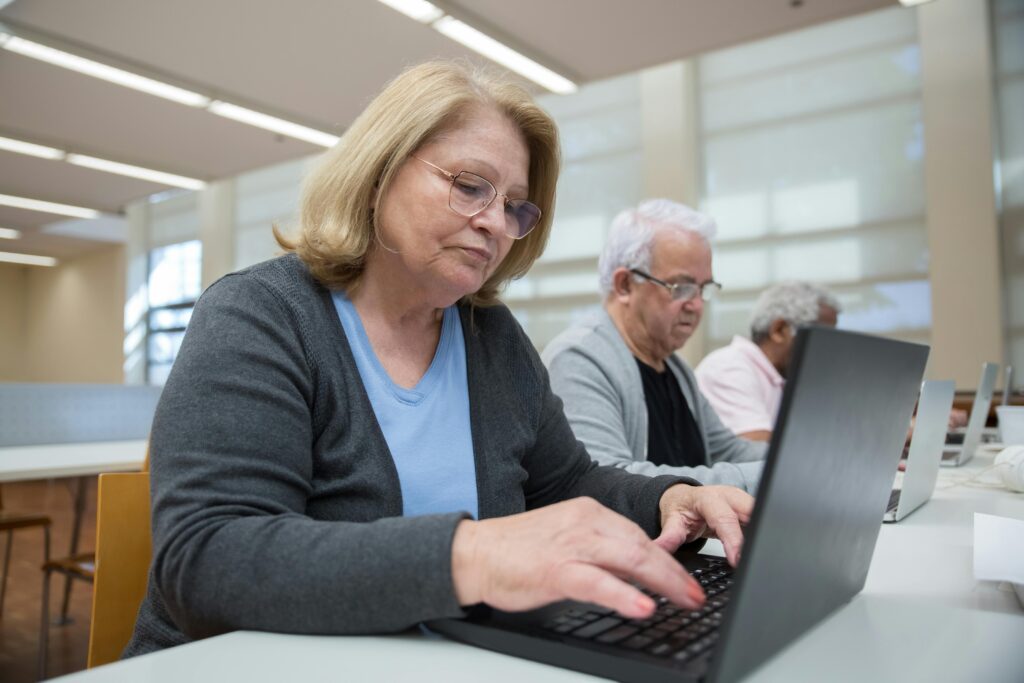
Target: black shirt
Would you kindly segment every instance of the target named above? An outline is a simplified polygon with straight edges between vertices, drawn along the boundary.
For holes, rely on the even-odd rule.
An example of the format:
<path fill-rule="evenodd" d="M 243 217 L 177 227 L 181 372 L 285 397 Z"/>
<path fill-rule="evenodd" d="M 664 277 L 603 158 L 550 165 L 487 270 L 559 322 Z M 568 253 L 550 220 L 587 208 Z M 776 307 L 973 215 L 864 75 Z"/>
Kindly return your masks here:
<path fill-rule="evenodd" d="M 700 431 L 687 402 L 672 371 L 667 366 L 662 373 L 636 359 L 641 374 L 648 417 L 648 447 L 647 460 L 653 463 L 674 466 L 697 466 L 706 464 L 704 445 Z"/>

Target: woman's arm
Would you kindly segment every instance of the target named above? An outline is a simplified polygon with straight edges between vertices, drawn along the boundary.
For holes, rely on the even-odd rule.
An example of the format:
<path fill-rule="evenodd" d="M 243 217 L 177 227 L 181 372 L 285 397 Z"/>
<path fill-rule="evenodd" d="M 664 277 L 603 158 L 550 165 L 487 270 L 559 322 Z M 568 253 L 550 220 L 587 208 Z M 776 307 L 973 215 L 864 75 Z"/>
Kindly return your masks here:
<path fill-rule="evenodd" d="M 378 514 L 355 521 L 317 521 L 306 514 L 314 488 L 314 448 L 336 448 L 338 444 L 316 444 L 314 425 L 323 389 L 294 313 L 275 293 L 251 276 L 241 274 L 222 279 L 202 296 L 157 410 L 152 436 L 153 535 L 154 545 L 153 580 L 175 624 L 190 637 L 205 637 L 237 628 L 305 633 L 363 633 L 396 631 L 425 619 L 461 614 L 450 579 L 451 541 L 462 514 L 401 519 L 401 500 L 381 501 Z M 342 489 L 356 498 L 373 490 L 364 479 L 375 474 L 360 469 L 372 455 L 351 464 Z M 338 419 L 354 419 L 341 406 Z M 345 439 L 360 426 L 349 423 Z"/>

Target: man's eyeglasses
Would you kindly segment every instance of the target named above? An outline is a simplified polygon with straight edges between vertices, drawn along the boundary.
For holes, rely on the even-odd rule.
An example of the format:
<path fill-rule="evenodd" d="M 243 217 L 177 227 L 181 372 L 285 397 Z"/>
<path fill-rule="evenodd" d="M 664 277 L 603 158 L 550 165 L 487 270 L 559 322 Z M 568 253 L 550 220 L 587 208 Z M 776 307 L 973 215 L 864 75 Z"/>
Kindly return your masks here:
<path fill-rule="evenodd" d="M 505 233 L 514 239 L 520 239 L 526 236 L 538 223 L 541 217 L 541 209 L 531 202 L 523 199 L 511 199 L 506 195 L 498 193 L 493 184 L 485 178 L 470 172 L 452 173 L 414 155 L 414 158 L 432 167 L 445 176 L 450 181 L 449 205 L 452 210 L 465 217 L 473 217 L 488 208 L 497 196 L 501 196 L 504 201 Z"/>
<path fill-rule="evenodd" d="M 663 287 L 669 291 L 671 298 L 675 301 L 690 301 L 699 294 L 702 300 L 706 302 L 711 301 L 721 289 L 722 285 L 712 280 L 702 284 L 694 283 L 670 283 L 655 277 L 639 269 L 633 268 L 629 272 L 633 274 Z"/>

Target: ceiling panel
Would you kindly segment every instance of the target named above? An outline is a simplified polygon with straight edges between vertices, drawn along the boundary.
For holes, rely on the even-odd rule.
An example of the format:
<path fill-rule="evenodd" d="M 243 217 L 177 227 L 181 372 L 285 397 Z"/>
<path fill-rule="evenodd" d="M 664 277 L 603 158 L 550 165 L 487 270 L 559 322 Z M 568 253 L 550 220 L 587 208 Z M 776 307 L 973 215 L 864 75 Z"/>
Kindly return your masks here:
<path fill-rule="evenodd" d="M 434 31 L 372 0 L 105 0 L 0 0 L 0 21 L 45 35 L 69 49 L 174 80 L 180 84 L 340 134 L 387 81 L 407 66 L 432 58 L 464 58 L 479 62 L 486 61 Z M 229 176 L 313 153 L 320 148 L 0 50 L 0 136 L 20 137 L 110 159 L 208 180 Z M 585 80 L 604 78 L 740 42 L 892 4 L 893 0 L 460 0 L 436 0 L 440 6 L 532 55 Z M 168 187 L 0 151 L 0 193 L 16 194 L 115 211 L 130 201 Z M 94 248 L 88 241 L 34 234 L 28 239 L 1 243 L 3 249 L 64 255 L 75 248 Z M 0 226 L 28 229 L 60 220 L 52 215 L 0 208 Z"/>

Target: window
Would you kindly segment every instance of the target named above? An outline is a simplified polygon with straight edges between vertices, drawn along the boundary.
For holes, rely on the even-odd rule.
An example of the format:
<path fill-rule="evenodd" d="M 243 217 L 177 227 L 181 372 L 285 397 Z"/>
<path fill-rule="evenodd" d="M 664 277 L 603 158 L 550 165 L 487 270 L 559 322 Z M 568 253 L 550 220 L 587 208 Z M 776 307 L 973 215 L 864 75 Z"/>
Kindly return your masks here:
<path fill-rule="evenodd" d="M 1010 363 L 1020 371 L 1024 369 L 1024 0 L 995 0 L 992 5 L 994 31 L 996 90 L 999 119 L 999 137 L 997 189 L 1001 200 L 999 216 L 1002 240 L 1004 288 L 1006 299 L 1006 317 L 1007 355 Z M 1024 384 L 1019 378 L 1015 384 L 1018 388 Z"/>
<path fill-rule="evenodd" d="M 536 347 L 540 349 L 582 315 L 599 307 L 597 262 L 610 222 L 619 211 L 638 202 L 643 196 L 643 164 L 640 77 L 634 74 L 589 84 L 570 96 L 543 96 L 538 101 L 555 118 L 560 130 L 563 159 L 552 231 L 545 252 L 526 276 L 512 283 L 502 297 L 525 329 Z"/>
<path fill-rule="evenodd" d="M 146 383 L 161 385 L 165 382 L 179 349 L 195 303 L 201 291 L 201 264 L 202 248 L 199 239 L 155 248 L 149 252 L 148 265 L 148 299 L 146 357 Z"/>
<path fill-rule="evenodd" d="M 915 12 L 895 7 L 707 54 L 698 59 L 703 175 L 702 208 L 717 219 L 720 229 L 715 251 L 715 276 L 725 287 L 721 296 L 709 309 L 704 327 L 705 352 L 728 343 L 733 334 L 747 334 L 750 311 L 761 289 L 782 280 L 805 279 L 831 286 L 845 306 L 839 326 L 928 343 L 930 338 L 931 314 L 923 171 L 923 132 L 920 98 L 920 71 Z"/>

